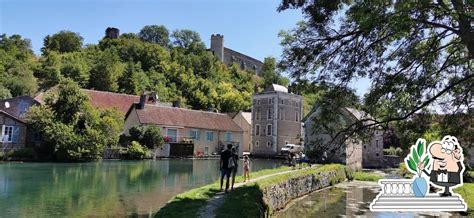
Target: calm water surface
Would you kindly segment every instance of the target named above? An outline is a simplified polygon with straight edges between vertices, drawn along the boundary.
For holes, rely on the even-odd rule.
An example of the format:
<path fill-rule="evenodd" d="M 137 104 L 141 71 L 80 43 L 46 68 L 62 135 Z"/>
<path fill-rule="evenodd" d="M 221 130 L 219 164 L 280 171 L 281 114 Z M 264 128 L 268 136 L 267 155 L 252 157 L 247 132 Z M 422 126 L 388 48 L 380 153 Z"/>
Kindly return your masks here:
<path fill-rule="evenodd" d="M 279 218 L 296 217 L 300 218 L 307 217 L 371 217 L 392 218 L 433 217 L 463 217 L 458 214 L 451 214 L 442 212 L 422 213 L 400 212 L 371 212 L 369 208 L 371 203 L 380 190 L 377 184 L 373 184 L 354 182 L 337 185 L 336 187 L 326 189 L 312 193 L 307 196 L 292 202 L 286 209 L 275 214 L 275 217 Z"/>
<path fill-rule="evenodd" d="M 0 163 L 0 217 L 53 217 L 76 216 L 102 216 L 145 215 L 154 214 L 173 196 L 184 191 L 211 183 L 219 178 L 218 165 L 218 160 L 149 160 L 147 161 L 108 161 L 89 163 L 71 163 L 67 164 L 49 163 Z M 279 167 L 283 163 L 276 160 L 252 160 L 251 167 L 253 171 L 263 169 Z M 242 175 L 241 168 L 238 175 Z"/>

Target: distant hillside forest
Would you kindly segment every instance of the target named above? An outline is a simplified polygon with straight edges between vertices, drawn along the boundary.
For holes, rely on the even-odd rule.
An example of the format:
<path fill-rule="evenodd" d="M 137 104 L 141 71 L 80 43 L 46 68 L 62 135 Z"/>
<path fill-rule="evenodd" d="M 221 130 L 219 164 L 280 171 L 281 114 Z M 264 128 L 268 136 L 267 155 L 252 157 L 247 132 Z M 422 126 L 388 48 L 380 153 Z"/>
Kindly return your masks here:
<path fill-rule="evenodd" d="M 160 101 L 169 102 L 179 99 L 184 106 L 190 108 L 204 110 L 211 108 L 226 112 L 251 109 L 252 92 L 261 90 L 267 85 L 273 83 L 288 85 L 288 79 L 281 76 L 276 69 L 275 58 L 269 57 L 264 59 L 263 78 L 255 76 L 255 72 L 242 70 L 237 66 L 227 66 L 220 62 L 207 50 L 198 33 L 190 30 L 175 30 L 171 34 L 165 26 L 146 26 L 138 33 L 125 33 L 116 38 L 104 36 L 97 44 L 91 44 L 83 45 L 83 39 L 78 32 L 62 31 L 45 37 L 40 56 L 35 55 L 31 49 L 31 41 L 19 35 L 8 36 L 4 34 L 0 36 L 0 99 L 24 95 L 33 96 L 58 84 L 62 78 L 71 78 L 83 88 L 138 95 L 143 91 L 157 91 Z"/>

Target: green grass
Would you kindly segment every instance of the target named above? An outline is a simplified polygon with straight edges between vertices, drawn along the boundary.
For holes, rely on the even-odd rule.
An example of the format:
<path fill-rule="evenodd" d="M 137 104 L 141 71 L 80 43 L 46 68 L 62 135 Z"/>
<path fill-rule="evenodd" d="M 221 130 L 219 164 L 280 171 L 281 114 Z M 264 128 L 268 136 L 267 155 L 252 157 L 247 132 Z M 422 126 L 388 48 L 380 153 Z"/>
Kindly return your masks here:
<path fill-rule="evenodd" d="M 365 181 L 372 181 L 376 182 L 383 178 L 383 177 L 377 174 L 369 172 L 365 172 L 357 171 L 352 174 L 354 180 Z"/>
<path fill-rule="evenodd" d="M 289 179 L 311 174 L 318 174 L 322 172 L 337 171 L 337 177 L 330 180 L 332 185 L 342 181 L 346 179 L 346 172 L 344 166 L 337 164 L 329 164 L 307 169 L 295 170 L 294 172 L 270 177 L 240 187 L 229 193 L 221 207 L 217 209 L 216 216 L 219 217 L 259 217 L 263 216 L 264 212 L 271 213 L 272 209 L 265 206 L 262 199 L 263 195 L 263 190 L 267 187 L 284 181 Z"/>
<path fill-rule="evenodd" d="M 206 202 L 218 192 L 220 191 L 220 182 L 219 180 L 214 183 L 179 194 L 171 199 L 164 207 L 159 210 L 155 217 L 196 217 L 198 213 L 200 208 L 206 205 Z M 270 174 L 286 171 L 290 169 L 288 166 L 283 166 L 278 168 L 268 169 L 254 172 L 250 172 L 250 179 Z M 236 183 L 244 181 L 242 176 L 237 176 L 235 181 Z"/>
<path fill-rule="evenodd" d="M 464 183 L 461 187 L 454 189 L 454 192 L 460 194 L 468 205 L 468 210 L 473 211 L 474 209 L 474 183 Z"/>

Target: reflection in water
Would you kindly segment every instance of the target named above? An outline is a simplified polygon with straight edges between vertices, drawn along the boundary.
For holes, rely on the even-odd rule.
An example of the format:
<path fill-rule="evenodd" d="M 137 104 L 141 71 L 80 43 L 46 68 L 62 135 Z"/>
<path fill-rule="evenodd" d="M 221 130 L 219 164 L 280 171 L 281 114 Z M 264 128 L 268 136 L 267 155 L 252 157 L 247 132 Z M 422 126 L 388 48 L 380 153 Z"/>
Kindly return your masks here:
<path fill-rule="evenodd" d="M 0 217 L 14 217 L 18 216 L 27 217 L 34 215 L 35 217 L 68 216 L 112 216 L 137 214 L 142 215 L 154 214 L 161 207 L 173 196 L 184 191 L 211 183 L 217 179 L 219 175 L 218 168 L 219 160 L 153 160 L 148 161 L 107 161 L 91 163 L 6 163 L 0 164 Z M 252 171 L 263 169 L 279 167 L 281 163 L 271 160 L 252 160 Z M 239 175 L 243 172 L 239 168 Z"/>
<path fill-rule="evenodd" d="M 276 213 L 275 217 L 281 218 L 294 217 L 368 217 L 401 217 L 405 218 L 418 217 L 437 217 L 441 216 L 445 217 L 449 216 L 454 217 L 460 217 L 460 215 L 456 215 L 452 216 L 447 213 L 434 213 L 430 214 L 424 213 L 398 212 L 370 212 L 369 205 L 379 192 L 379 188 L 376 184 L 353 182 L 349 183 L 345 183 L 332 188 L 325 189 L 317 192 L 314 192 L 303 198 L 294 201 L 284 210 Z"/>

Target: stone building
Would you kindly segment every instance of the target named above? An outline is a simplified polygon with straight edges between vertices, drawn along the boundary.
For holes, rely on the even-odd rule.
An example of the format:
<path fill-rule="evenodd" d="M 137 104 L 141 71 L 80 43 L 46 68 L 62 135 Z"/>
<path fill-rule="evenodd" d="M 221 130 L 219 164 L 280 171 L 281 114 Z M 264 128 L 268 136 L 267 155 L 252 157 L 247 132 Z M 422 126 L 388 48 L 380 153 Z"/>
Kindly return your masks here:
<path fill-rule="evenodd" d="M 105 32 L 106 37 L 112 39 L 116 39 L 120 36 L 120 32 L 119 29 L 112 27 L 108 27 Z"/>
<path fill-rule="evenodd" d="M 274 84 L 265 89 L 262 93 L 257 93 L 253 95 L 252 114 L 252 141 L 251 154 L 258 156 L 277 156 L 280 152 L 281 148 L 287 144 L 294 144 L 301 145 L 303 142 L 303 134 L 301 118 L 303 111 L 303 97 L 289 92 L 287 88 Z"/>
<path fill-rule="evenodd" d="M 250 70 L 255 71 L 256 75 L 261 76 L 261 72 L 263 64 L 262 62 L 256 59 L 228 48 L 224 46 L 224 36 L 219 34 L 212 34 L 211 37 L 211 43 L 210 50 L 213 54 L 215 56 L 221 61 L 227 65 L 231 65 L 235 63 L 240 66 L 241 69 L 246 70 Z"/>
<path fill-rule="evenodd" d="M 357 169 L 364 168 L 376 168 L 384 166 L 383 141 L 383 130 L 377 128 L 373 129 L 371 137 L 364 140 L 352 137 L 342 142 L 334 143 L 330 147 L 327 143 L 331 140 L 331 136 L 323 130 L 317 131 L 322 128 L 315 128 L 317 124 L 314 122 L 315 117 L 319 116 L 320 112 L 319 107 L 316 107 L 303 119 L 305 131 L 305 150 L 319 149 L 314 146 L 321 146 L 320 156 L 316 157 L 318 161 L 326 160 L 323 161 L 331 162 L 342 163 Z M 363 119 L 372 118 L 368 113 L 351 108 L 340 108 L 337 112 L 340 116 L 340 126 L 347 126 Z"/>

